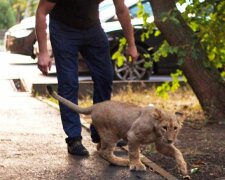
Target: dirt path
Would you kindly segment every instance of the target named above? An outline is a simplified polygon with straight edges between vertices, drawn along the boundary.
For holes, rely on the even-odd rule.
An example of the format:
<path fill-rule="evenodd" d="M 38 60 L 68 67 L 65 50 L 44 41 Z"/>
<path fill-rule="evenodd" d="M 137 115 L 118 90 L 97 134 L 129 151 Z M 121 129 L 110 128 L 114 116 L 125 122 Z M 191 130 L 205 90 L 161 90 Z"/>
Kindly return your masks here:
<path fill-rule="evenodd" d="M 199 129 L 192 128 L 190 125 L 185 124 L 178 137 L 178 141 L 176 143 L 183 153 L 185 159 L 188 165 L 188 168 L 191 173 L 192 180 L 225 180 L 225 125 L 213 125 L 205 126 Z M 147 157 L 149 158 L 165 169 L 169 172 L 177 177 L 179 177 L 178 171 L 175 162 L 170 159 L 163 156 L 153 151 L 154 152 L 146 153 Z"/>

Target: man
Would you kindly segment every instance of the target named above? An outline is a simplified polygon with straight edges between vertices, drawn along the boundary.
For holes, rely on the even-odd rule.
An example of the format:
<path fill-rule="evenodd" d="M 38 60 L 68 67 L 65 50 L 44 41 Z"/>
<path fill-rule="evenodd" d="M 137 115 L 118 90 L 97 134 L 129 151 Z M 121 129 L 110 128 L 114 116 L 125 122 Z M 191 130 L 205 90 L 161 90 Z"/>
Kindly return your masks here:
<path fill-rule="evenodd" d="M 36 14 L 36 33 L 39 46 L 38 63 L 38 67 L 43 74 L 47 75 L 51 67 L 51 60 L 47 52 L 46 18 L 47 14 L 50 14 L 50 22 L 49 24 L 50 38 L 56 65 L 58 84 L 58 93 L 65 98 L 77 104 L 78 102 L 78 52 L 80 52 L 84 58 L 89 68 L 94 84 L 94 88 L 93 103 L 97 103 L 105 100 L 109 100 L 111 96 L 113 73 L 110 56 L 108 40 L 101 26 L 99 18 L 98 7 L 101 0 L 40 0 Z M 67 136 L 66 141 L 69 153 L 75 155 L 88 155 L 88 152 L 81 142 L 82 138 L 81 133 L 81 125 L 79 115 L 75 113 L 60 103 L 60 112 L 64 130 Z M 133 31 L 130 20 L 129 12 L 123 1 L 125 0 L 113 0 L 118 18 L 121 24 L 123 31 L 128 43 L 127 51 L 127 55 L 132 57 L 134 61 L 138 55 L 133 34 Z M 91 137 L 93 142 L 96 143 L 100 142 L 99 136 L 95 128 L 91 124 Z"/>

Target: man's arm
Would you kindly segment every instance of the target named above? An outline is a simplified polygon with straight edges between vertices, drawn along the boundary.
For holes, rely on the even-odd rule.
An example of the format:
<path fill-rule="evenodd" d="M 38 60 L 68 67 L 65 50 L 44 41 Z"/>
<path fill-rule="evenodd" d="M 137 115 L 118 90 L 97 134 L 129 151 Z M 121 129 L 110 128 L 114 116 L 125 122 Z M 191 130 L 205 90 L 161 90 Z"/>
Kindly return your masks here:
<path fill-rule="evenodd" d="M 138 56 L 137 48 L 136 48 L 134 36 L 133 28 L 131 24 L 131 20 L 130 16 L 129 11 L 124 2 L 124 0 L 113 0 L 114 2 L 115 7 L 117 16 L 119 20 L 123 30 L 125 38 L 127 39 L 128 45 L 127 51 L 127 55 L 132 57 L 133 60 L 136 60 Z"/>
<path fill-rule="evenodd" d="M 50 2 L 47 0 L 40 0 L 36 13 L 36 27 L 35 25 L 36 35 L 37 39 L 39 48 L 38 61 L 38 67 L 43 74 L 46 75 L 48 74 L 48 70 L 50 70 L 51 66 L 51 60 L 48 54 L 47 45 L 47 37 L 46 28 L 47 30 L 46 18 L 47 14 L 52 10 L 55 4 L 55 3 Z"/>

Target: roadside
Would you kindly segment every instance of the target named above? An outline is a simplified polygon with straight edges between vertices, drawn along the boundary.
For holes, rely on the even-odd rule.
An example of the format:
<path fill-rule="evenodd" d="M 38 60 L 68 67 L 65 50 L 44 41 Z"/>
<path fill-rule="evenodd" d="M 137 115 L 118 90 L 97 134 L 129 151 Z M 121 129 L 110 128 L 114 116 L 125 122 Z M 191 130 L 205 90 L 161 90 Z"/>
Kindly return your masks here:
<path fill-rule="evenodd" d="M 89 133 L 84 128 L 82 132 L 84 144 L 90 152 L 90 157 L 86 158 L 71 156 L 67 153 L 67 149 L 65 141 L 65 135 L 62 128 L 59 111 L 45 103 L 33 97 L 30 91 L 24 92 L 17 88 L 18 80 L 25 81 L 25 87 L 28 82 L 31 86 L 33 82 L 51 83 L 55 81 L 51 77 L 47 78 L 37 73 L 37 68 L 33 69 L 28 63 L 27 67 L 20 63 L 18 66 L 14 66 L 14 62 L 21 60 L 26 61 L 25 57 L 7 54 L 3 53 L 1 57 L 0 66 L 0 114 L 0 164 L 0 179 L 4 180 L 13 179 L 73 179 L 82 179 L 86 180 L 93 179 L 103 180 L 108 179 L 134 179 L 164 179 L 149 169 L 146 173 L 130 172 L 128 167 L 125 168 L 109 165 L 109 163 L 98 156 L 95 145 L 91 142 Z M 116 153 L 121 156 L 128 156 L 125 152 L 117 148 Z M 23 70 L 20 66 L 24 66 Z"/>
<path fill-rule="evenodd" d="M 175 144 L 181 150 L 188 165 L 188 169 L 193 180 L 225 180 L 225 140 L 225 132 L 224 134 L 225 125 L 218 125 L 214 124 L 206 125 L 206 118 L 203 113 L 197 99 L 189 87 L 185 86 L 175 92 L 170 93 L 170 98 L 166 100 L 159 97 L 155 96 L 153 87 L 140 91 L 130 89 L 123 91 L 113 94 L 112 100 L 128 102 L 142 106 L 146 106 L 150 104 L 154 104 L 157 107 L 173 112 L 182 112 L 185 116 L 185 120 L 177 141 Z M 175 161 L 156 152 L 154 145 L 149 145 L 145 146 L 142 146 L 142 153 L 151 160 L 179 179 L 182 179 L 178 171 Z M 91 97 L 84 97 L 80 101 L 80 106 L 91 106 Z M 90 123 L 90 117 L 84 115 L 83 117 L 87 123 Z"/>
<path fill-rule="evenodd" d="M 1 96 L 0 111 L 0 120 L 1 124 L 0 129 L 0 176 L 2 180 L 15 179 L 88 179 L 98 179 L 102 180 L 109 179 L 164 179 L 150 170 L 145 173 L 140 173 L 130 172 L 128 168 L 124 168 L 115 166 L 111 166 L 104 160 L 98 156 L 95 149 L 95 145 L 91 143 L 89 133 L 83 128 L 83 142 L 84 144 L 90 152 L 90 157 L 88 158 L 77 157 L 68 155 L 66 145 L 64 141 L 65 136 L 61 126 L 59 111 L 40 101 L 35 98 L 31 97 L 29 93 L 17 92 Z M 123 156 L 125 152 L 118 149 L 117 153 Z"/>
<path fill-rule="evenodd" d="M 47 83 L 56 84 L 55 77 L 45 77 L 41 75 L 36 66 L 30 63 L 24 66 L 21 60 L 28 61 L 25 57 L 0 53 L 1 57 L 0 66 L 0 83 L 1 87 L 0 100 L 0 120 L 1 124 L 0 129 L 0 179 L 72 179 L 76 176 L 81 179 L 99 179 L 103 178 L 108 179 L 116 179 L 120 178 L 127 179 L 158 179 L 162 177 L 150 171 L 143 174 L 132 173 L 126 168 L 113 167 L 103 160 L 97 157 L 94 145 L 90 141 L 88 132 L 83 130 L 85 144 L 91 153 L 90 161 L 85 159 L 78 159 L 68 156 L 64 140 L 64 135 L 61 126 L 58 110 L 50 107 L 44 103 L 39 101 L 31 96 L 31 91 L 27 92 L 19 92 L 12 88 L 12 79 L 21 79 L 25 81 L 29 88 L 35 83 L 44 87 Z M 193 179 L 200 180 L 215 179 L 222 180 L 225 176 L 225 158 L 224 154 L 225 146 L 224 141 L 225 135 L 223 126 L 204 126 L 204 118 L 198 104 L 195 104 L 196 98 L 193 94 L 183 91 L 173 93 L 169 100 L 164 100 L 158 97 L 154 99 L 154 94 L 148 93 L 154 88 L 151 86 L 145 86 L 145 84 L 140 82 L 135 85 L 143 90 L 137 95 L 123 84 L 121 90 L 127 89 L 123 95 L 115 96 L 119 93 L 113 93 L 113 99 L 121 101 L 126 101 L 135 103 L 135 97 L 142 106 L 153 104 L 161 108 L 166 108 L 170 111 L 180 111 L 185 113 L 188 117 L 178 139 L 178 146 L 182 151 L 188 164 Z M 143 147 L 143 153 L 173 175 L 179 176 L 176 166 L 170 159 L 161 156 L 155 152 L 152 146 Z M 83 101 L 85 102 L 89 99 L 83 95 Z M 90 85 L 86 85 L 83 89 L 90 89 Z M 83 173 L 90 175 L 83 177 Z M 79 169 L 81 163 L 81 170 Z M 107 173 L 112 172 L 112 174 Z"/>
<path fill-rule="evenodd" d="M 196 129 L 189 125 L 185 124 L 178 137 L 178 141 L 176 143 L 177 147 L 179 147 L 183 153 L 185 159 L 188 165 L 188 168 L 191 174 L 191 178 L 194 180 L 225 180 L 225 125 L 210 125 L 201 127 Z M 146 156 L 168 171 L 170 173 L 176 176 L 179 176 L 175 163 L 168 158 L 162 156 L 154 151 L 150 153 L 145 153 Z"/>

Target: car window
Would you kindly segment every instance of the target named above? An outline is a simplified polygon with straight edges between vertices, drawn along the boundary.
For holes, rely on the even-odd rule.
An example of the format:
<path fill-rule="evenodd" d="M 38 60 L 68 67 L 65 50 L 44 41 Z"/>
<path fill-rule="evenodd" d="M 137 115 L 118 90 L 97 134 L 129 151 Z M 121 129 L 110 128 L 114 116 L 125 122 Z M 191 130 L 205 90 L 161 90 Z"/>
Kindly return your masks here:
<path fill-rule="evenodd" d="M 99 11 L 103 11 L 110 8 L 114 8 L 113 4 L 111 3 L 107 4 L 105 4 L 101 6 L 99 6 Z"/>
<path fill-rule="evenodd" d="M 130 5 L 129 9 L 131 17 L 132 18 L 137 18 L 137 13 L 139 9 L 137 5 L 138 4 L 135 4 L 131 6 Z M 150 16 L 151 16 L 153 15 L 151 6 L 149 2 L 150 1 L 143 1 L 142 3 L 144 7 L 145 12 Z M 110 19 L 109 18 L 106 22 L 118 21 L 118 19 L 116 15 L 114 13 L 114 17 L 113 15 Z"/>
<path fill-rule="evenodd" d="M 151 2 L 146 1 L 144 2 L 142 2 L 142 4 L 144 7 L 145 12 L 150 16 L 152 16 L 153 15 L 152 10 L 150 3 Z M 136 3 L 135 5 L 129 8 L 130 13 L 133 18 L 137 17 L 138 7 Z"/>
<path fill-rule="evenodd" d="M 109 3 L 100 4 L 99 9 L 99 17 L 101 22 L 106 22 L 110 20 L 108 19 L 111 19 L 115 14 L 115 10 L 114 6 L 112 2 L 107 2 Z"/>

